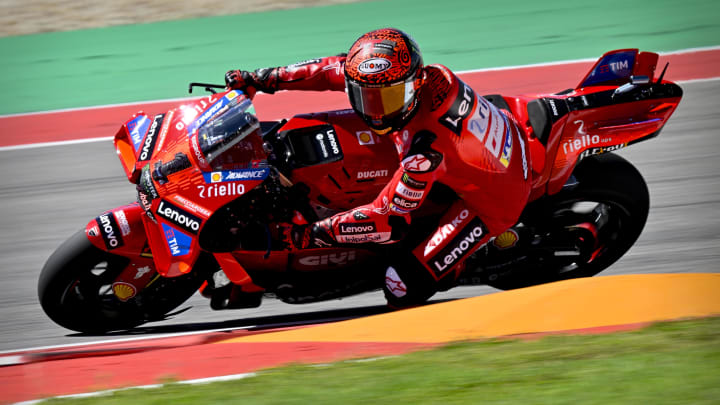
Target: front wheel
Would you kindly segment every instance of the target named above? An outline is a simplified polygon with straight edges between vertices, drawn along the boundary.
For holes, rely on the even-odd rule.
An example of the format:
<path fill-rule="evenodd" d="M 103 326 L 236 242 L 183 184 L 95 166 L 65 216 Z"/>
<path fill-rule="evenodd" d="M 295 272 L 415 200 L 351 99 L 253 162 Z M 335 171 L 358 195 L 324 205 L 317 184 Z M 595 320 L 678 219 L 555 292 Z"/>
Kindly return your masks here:
<path fill-rule="evenodd" d="M 635 242 L 644 228 L 649 210 L 649 195 L 646 183 L 636 168 L 624 158 L 614 154 L 590 156 L 581 162 L 573 173 L 577 181 L 577 185 L 537 201 L 530 205 L 523 214 L 520 223 L 512 229 L 520 239 L 516 247 L 504 250 L 496 249 L 494 245 L 488 246 L 481 264 L 484 283 L 499 289 L 512 289 L 567 279 L 592 276 L 607 268 L 625 254 Z"/>
<path fill-rule="evenodd" d="M 112 284 L 117 278 L 133 262 L 129 258 L 112 254 L 96 247 L 90 242 L 83 231 L 79 231 L 66 241 L 50 256 L 41 272 L 38 284 L 38 295 L 43 310 L 54 322 L 66 328 L 85 333 L 102 333 L 114 330 L 125 330 L 152 320 L 158 320 L 188 299 L 201 285 L 203 278 L 195 271 L 183 276 L 174 278 L 158 278 L 134 297 L 126 301 L 121 300 L 113 293 Z"/>

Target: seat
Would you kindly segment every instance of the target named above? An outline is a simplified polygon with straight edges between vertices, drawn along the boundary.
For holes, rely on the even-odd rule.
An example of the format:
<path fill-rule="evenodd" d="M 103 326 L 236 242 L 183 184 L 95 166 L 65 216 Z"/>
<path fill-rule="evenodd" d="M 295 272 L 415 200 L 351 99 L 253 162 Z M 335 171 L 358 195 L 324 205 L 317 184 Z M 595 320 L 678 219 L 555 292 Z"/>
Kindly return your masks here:
<path fill-rule="evenodd" d="M 546 145 L 552 124 L 550 113 L 545 99 L 537 99 L 527 103 L 527 109 L 529 121 L 535 135 L 542 144 Z"/>

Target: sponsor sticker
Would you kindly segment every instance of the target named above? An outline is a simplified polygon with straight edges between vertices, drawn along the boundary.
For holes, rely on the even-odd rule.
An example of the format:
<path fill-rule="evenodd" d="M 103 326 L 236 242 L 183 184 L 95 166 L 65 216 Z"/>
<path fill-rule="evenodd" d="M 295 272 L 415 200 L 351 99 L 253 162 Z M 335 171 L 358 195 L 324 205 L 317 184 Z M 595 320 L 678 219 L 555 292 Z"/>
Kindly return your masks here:
<path fill-rule="evenodd" d="M 458 79 L 458 92 L 454 101 L 448 111 L 439 118 L 439 123 L 441 124 L 459 136 L 462 131 L 465 119 L 470 115 L 470 111 L 475 94 L 473 90 L 466 84 Z"/>
<path fill-rule="evenodd" d="M 121 230 L 122 236 L 126 236 L 130 234 L 131 230 L 129 223 L 123 210 L 118 210 L 120 211 L 115 211 L 114 214 L 116 218 Z"/>
<path fill-rule="evenodd" d="M 601 147 L 596 147 L 585 150 L 580 154 L 578 159 L 582 159 L 591 156 L 604 153 L 611 152 L 624 148 L 628 143 L 623 143 L 621 144 L 613 145 Z"/>
<path fill-rule="evenodd" d="M 319 255 L 312 255 L 303 257 L 298 260 L 298 263 L 305 266 L 317 266 L 321 265 L 344 266 L 356 260 L 357 256 L 355 249 L 350 251 Z"/>
<path fill-rule="evenodd" d="M 99 234 L 99 228 L 96 226 L 92 226 L 87 232 L 88 235 L 92 237 L 97 237 Z"/>
<path fill-rule="evenodd" d="M 516 231 L 510 229 L 497 236 L 493 242 L 493 245 L 502 250 L 507 249 L 513 247 L 518 243 L 519 237 Z"/>
<path fill-rule="evenodd" d="M 162 226 L 168 247 L 172 256 L 183 256 L 189 253 L 192 243 L 192 237 L 170 226 L 163 223 Z"/>
<path fill-rule="evenodd" d="M 420 173 L 429 171 L 432 166 L 432 162 L 422 154 L 417 154 L 408 157 L 403 160 L 402 163 L 403 168 L 407 171 L 412 172 Z"/>
<path fill-rule="evenodd" d="M 358 180 L 363 179 L 373 179 L 379 177 L 384 177 L 388 176 L 389 172 L 388 170 L 367 170 L 369 171 L 365 171 L 359 172 L 357 174 L 357 178 Z"/>
<path fill-rule="evenodd" d="M 187 133 L 190 134 L 203 125 L 211 118 L 230 102 L 234 97 L 229 97 L 233 92 L 236 96 L 238 94 L 234 91 L 229 93 L 224 97 L 215 102 L 202 114 L 196 119 L 187 126 Z"/>
<path fill-rule="evenodd" d="M 423 189 L 427 186 L 427 182 L 424 182 L 413 179 L 408 173 L 404 173 L 401 178 L 401 182 L 402 182 L 409 187 L 422 190 Z"/>
<path fill-rule="evenodd" d="M 411 189 L 407 187 L 401 181 L 397 185 L 395 192 L 399 195 L 406 199 L 411 200 L 419 200 L 424 196 L 424 191 Z"/>
<path fill-rule="evenodd" d="M 392 203 L 396 206 L 406 210 L 411 210 L 417 208 L 420 202 L 418 201 L 411 201 L 407 200 L 396 194 L 395 194 L 392 200 Z"/>
<path fill-rule="evenodd" d="M 358 140 L 359 145 L 370 145 L 375 144 L 375 140 L 373 135 L 371 131 L 356 131 L 356 136 Z"/>
<path fill-rule="evenodd" d="M 194 234 L 198 233 L 202 223 L 202 220 L 198 217 L 176 206 L 165 200 L 161 200 L 157 210 L 157 214 L 185 230 Z"/>
<path fill-rule="evenodd" d="M 528 178 L 528 173 L 529 165 L 527 160 L 526 153 L 525 143 L 521 134 L 518 134 L 518 139 L 520 144 L 521 150 L 521 154 L 523 170 L 524 179 L 527 180 Z"/>
<path fill-rule="evenodd" d="M 293 71 L 296 69 L 307 65 L 320 63 L 322 61 L 319 59 L 310 59 L 299 62 L 286 66 L 286 70 L 289 71 Z"/>
<path fill-rule="evenodd" d="M 151 158 L 152 154 L 155 149 L 155 147 L 160 129 L 162 126 L 165 114 L 161 114 L 156 116 L 155 116 L 143 141 L 137 161 L 139 162 L 146 161 Z"/>
<path fill-rule="evenodd" d="M 373 233 L 377 232 L 376 224 L 373 222 L 364 222 L 360 223 L 339 223 L 339 231 L 341 235 L 349 235 L 364 234 Z"/>
<path fill-rule="evenodd" d="M 402 215 L 410 213 L 411 210 L 405 209 L 402 208 L 392 203 L 390 205 L 390 209 L 394 212 Z"/>
<path fill-rule="evenodd" d="M 330 127 L 323 127 L 314 137 L 316 140 L 323 158 L 329 158 L 332 154 L 333 158 L 343 155 L 342 154 L 337 138 L 336 134 L 333 127 L 329 126 Z"/>
<path fill-rule="evenodd" d="M 388 267 L 387 271 L 386 269 L 385 281 L 387 289 L 395 296 L 399 298 L 404 297 L 407 293 L 407 288 L 403 281 L 400 278 L 396 271 L 393 267 Z"/>
<path fill-rule="evenodd" d="M 182 205 L 186 208 L 207 218 L 211 216 L 211 211 L 179 195 L 175 195 L 171 198 Z"/>
<path fill-rule="evenodd" d="M 390 238 L 390 233 L 376 233 L 374 234 L 350 235 L 338 235 L 336 240 L 340 243 L 365 243 L 376 242 L 374 243 L 385 241 Z"/>
<path fill-rule="evenodd" d="M 390 61 L 384 58 L 372 58 L 366 60 L 362 62 L 358 65 L 358 71 L 365 74 L 375 74 L 383 72 L 389 69 L 393 65 Z"/>
<path fill-rule="evenodd" d="M 121 301 L 126 302 L 137 294 L 137 290 L 135 286 L 129 283 L 123 282 L 114 282 L 112 285 L 113 292 L 117 298 Z"/>
<path fill-rule="evenodd" d="M 142 142 L 144 136 L 148 129 L 150 125 L 150 121 L 148 117 L 144 115 L 142 115 L 135 118 L 129 122 L 126 125 L 133 143 L 134 150 L 137 152 Z"/>
<path fill-rule="evenodd" d="M 230 182 L 226 183 L 222 183 L 206 185 L 197 185 L 198 197 L 203 199 L 208 198 L 214 198 L 232 196 L 239 196 L 245 194 L 245 184 L 234 182 Z"/>
<path fill-rule="evenodd" d="M 507 133 L 505 142 L 502 150 L 502 154 L 500 158 L 500 162 L 506 169 L 509 165 L 512 153 L 513 143 L 512 139 L 513 137 L 513 132 L 507 128 Z"/>
<path fill-rule="evenodd" d="M 249 169 L 236 170 L 216 171 L 208 173 L 203 173 L 204 181 L 209 184 L 223 182 L 239 181 L 260 180 L 264 180 L 269 174 L 270 168 L 251 168 Z"/>
<path fill-rule="evenodd" d="M 479 245 L 485 233 L 482 222 L 479 218 L 475 217 L 459 233 L 459 234 L 434 256 L 430 260 L 430 265 L 432 269 L 438 276 L 455 265 L 465 256 L 473 252 L 475 247 Z"/>
<path fill-rule="evenodd" d="M 150 267 L 148 266 L 145 266 L 137 268 L 135 276 L 133 278 L 136 280 L 141 278 L 146 274 L 151 272 L 152 271 Z"/>
<path fill-rule="evenodd" d="M 124 245 L 123 239 L 114 215 L 109 212 L 96 218 L 96 222 L 98 225 L 106 247 L 109 251 L 120 247 Z"/>
<path fill-rule="evenodd" d="M 470 215 L 468 210 L 464 209 L 449 222 L 440 227 L 433 235 L 425 247 L 424 252 L 424 256 L 426 256 L 436 248 L 442 244 L 444 240 L 452 234 L 456 228 L 460 227 Z"/>

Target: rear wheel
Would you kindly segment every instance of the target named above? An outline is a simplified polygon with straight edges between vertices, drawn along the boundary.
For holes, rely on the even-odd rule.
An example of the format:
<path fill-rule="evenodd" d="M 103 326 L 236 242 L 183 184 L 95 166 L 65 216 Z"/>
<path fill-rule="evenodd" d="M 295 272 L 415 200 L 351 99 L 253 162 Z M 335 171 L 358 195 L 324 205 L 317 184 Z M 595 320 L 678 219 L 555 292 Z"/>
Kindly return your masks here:
<path fill-rule="evenodd" d="M 573 173 L 578 184 L 552 196 L 546 197 L 530 205 L 523 214 L 520 224 L 513 229 L 520 238 L 517 246 L 502 251 L 491 244 L 482 252 L 476 252 L 474 260 L 483 268 L 480 272 L 484 283 L 499 289 L 511 289 L 572 278 L 592 276 L 607 268 L 625 254 L 636 241 L 645 225 L 649 209 L 649 195 L 646 183 L 635 167 L 620 156 L 613 154 L 591 156 L 583 160 Z"/>
<path fill-rule="evenodd" d="M 83 231 L 79 231 L 66 241 L 50 256 L 41 273 L 38 284 L 38 292 L 41 305 L 46 314 L 56 323 L 68 329 L 86 333 L 101 333 L 113 330 L 125 330 L 152 320 L 158 320 L 185 301 L 197 290 L 204 279 L 194 271 L 187 275 L 175 278 L 159 278 L 132 298 L 124 302 L 113 293 L 112 284 L 125 269 L 132 264 L 131 259 L 110 253 L 93 246 Z"/>

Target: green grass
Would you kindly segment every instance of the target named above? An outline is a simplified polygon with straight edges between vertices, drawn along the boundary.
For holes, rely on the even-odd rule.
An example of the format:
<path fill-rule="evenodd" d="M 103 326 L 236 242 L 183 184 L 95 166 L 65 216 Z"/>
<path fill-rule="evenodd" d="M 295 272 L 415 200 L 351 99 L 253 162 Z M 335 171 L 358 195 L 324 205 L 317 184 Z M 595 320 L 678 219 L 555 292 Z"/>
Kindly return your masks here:
<path fill-rule="evenodd" d="M 257 376 L 235 381 L 198 385 L 168 384 L 158 389 L 124 390 L 100 397 L 48 401 L 53 404 L 254 404 L 477 404 L 720 404 L 720 317 L 658 324 L 634 332 L 584 336 L 552 336 L 533 341 L 505 340 L 454 343 L 441 348 L 363 362 L 349 361 L 326 365 L 298 365 L 262 371 Z"/>

